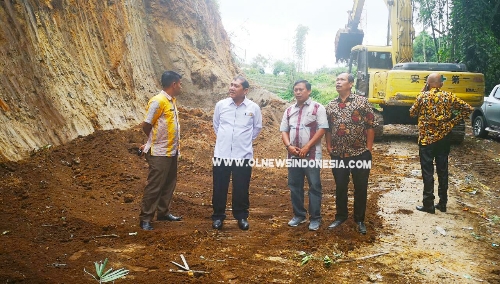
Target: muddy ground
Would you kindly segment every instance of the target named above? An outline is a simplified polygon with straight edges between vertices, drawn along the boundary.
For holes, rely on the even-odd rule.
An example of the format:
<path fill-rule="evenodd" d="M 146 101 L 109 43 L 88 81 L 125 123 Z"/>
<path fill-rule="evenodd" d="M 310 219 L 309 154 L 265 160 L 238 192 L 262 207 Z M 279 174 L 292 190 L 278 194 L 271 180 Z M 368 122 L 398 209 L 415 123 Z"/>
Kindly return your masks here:
<path fill-rule="evenodd" d="M 138 225 L 139 208 L 147 173 L 147 162 L 136 154 L 137 147 L 147 140 L 139 127 L 128 130 L 99 131 L 87 137 L 80 137 L 65 146 L 41 148 L 24 161 L 0 164 L 0 216 L 2 221 L 0 225 L 0 282 L 5 283 L 91 283 L 95 281 L 83 271 L 95 271 L 93 262 L 109 258 L 108 267 L 129 269 L 131 273 L 115 283 L 477 283 L 500 283 L 500 146 L 498 138 L 476 139 L 470 136 L 470 128 L 464 143 L 453 148 L 450 159 L 450 195 L 447 213 L 427 214 L 414 210 L 421 202 L 422 181 L 419 175 L 418 149 L 413 128 L 404 126 L 385 128 L 386 137 L 375 146 L 366 220 L 368 232 L 365 236 L 357 233 L 352 218 L 334 231 L 327 229 L 335 214 L 334 182 L 330 170 L 322 169 L 323 186 L 322 227 L 316 232 L 307 231 L 307 223 L 292 229 L 286 224 L 292 215 L 285 168 L 254 168 L 251 190 L 250 231 L 240 231 L 228 208 L 228 219 L 222 232 L 211 229 L 211 159 L 215 139 L 211 124 L 211 115 L 198 110 L 182 109 L 181 113 L 182 125 L 182 157 L 179 163 L 179 180 L 171 208 L 172 213 L 183 216 L 183 222 L 154 222 L 155 231 L 141 231 Z M 282 104 L 272 104 L 264 109 L 264 129 L 255 144 L 255 158 L 285 158 L 278 128 Z M 170 262 L 182 263 L 181 254 L 185 256 L 191 269 L 206 272 L 192 275 L 170 271 L 178 269 Z M 327 255 L 333 262 L 328 268 L 323 260 Z M 349 208 L 352 215 L 352 197 Z"/>

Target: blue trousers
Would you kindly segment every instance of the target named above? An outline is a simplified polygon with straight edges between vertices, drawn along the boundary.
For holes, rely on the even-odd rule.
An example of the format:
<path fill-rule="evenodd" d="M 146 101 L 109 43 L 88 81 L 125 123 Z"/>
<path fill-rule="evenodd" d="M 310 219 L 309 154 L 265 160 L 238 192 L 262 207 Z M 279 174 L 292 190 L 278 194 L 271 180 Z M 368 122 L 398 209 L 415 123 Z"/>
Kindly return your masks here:
<path fill-rule="evenodd" d="M 309 210 L 310 220 L 321 220 L 321 210 L 322 188 L 320 177 L 320 168 L 316 167 L 312 168 L 308 167 L 303 168 L 299 167 L 288 167 L 288 185 L 290 189 L 292 206 L 294 215 L 298 217 L 306 217 L 307 211 L 304 206 L 304 182 L 306 176 L 309 186 L 308 196 L 309 198 Z"/>

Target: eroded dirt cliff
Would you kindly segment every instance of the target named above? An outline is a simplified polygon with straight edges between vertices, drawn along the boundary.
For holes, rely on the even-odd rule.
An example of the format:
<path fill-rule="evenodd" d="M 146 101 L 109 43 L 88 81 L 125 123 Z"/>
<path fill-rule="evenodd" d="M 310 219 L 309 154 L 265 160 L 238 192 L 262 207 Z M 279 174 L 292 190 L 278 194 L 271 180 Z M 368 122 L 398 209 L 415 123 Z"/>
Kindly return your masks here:
<path fill-rule="evenodd" d="M 212 107 L 217 100 L 226 93 L 226 85 L 237 71 L 230 54 L 230 41 L 223 28 L 215 1 L 167 0 L 107 0 L 7 0 L 0 3 L 0 161 L 22 159 L 32 151 L 50 145 L 58 145 L 80 136 L 85 136 L 98 130 L 123 129 L 136 125 L 142 121 L 147 100 L 159 90 L 159 77 L 164 69 L 176 70 L 183 75 L 184 94 L 178 99 L 183 106 Z"/>

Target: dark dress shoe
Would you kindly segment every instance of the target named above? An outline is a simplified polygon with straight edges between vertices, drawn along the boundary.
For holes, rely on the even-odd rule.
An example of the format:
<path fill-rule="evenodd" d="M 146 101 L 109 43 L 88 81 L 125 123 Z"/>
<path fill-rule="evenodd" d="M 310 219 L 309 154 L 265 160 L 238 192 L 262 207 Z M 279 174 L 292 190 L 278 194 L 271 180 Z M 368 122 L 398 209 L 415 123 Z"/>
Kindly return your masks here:
<path fill-rule="evenodd" d="M 442 212 L 446 212 L 447 211 L 446 206 L 447 205 L 441 204 L 437 204 L 433 207 L 435 207 L 435 209 L 437 209 Z"/>
<path fill-rule="evenodd" d="M 171 214 L 167 214 L 166 216 L 158 217 L 157 218 L 158 221 L 181 221 L 182 219 L 182 217 L 178 216 L 180 217 L 175 216 Z"/>
<path fill-rule="evenodd" d="M 249 228 L 249 224 L 247 220 L 248 219 L 239 219 L 238 221 L 238 225 L 241 230 L 248 230 Z"/>
<path fill-rule="evenodd" d="M 357 226 L 358 232 L 364 235 L 366 234 L 366 227 L 364 223 L 365 222 L 357 222 Z"/>
<path fill-rule="evenodd" d="M 146 230 L 152 230 L 154 229 L 150 222 L 144 221 L 140 221 L 140 225 L 141 229 Z"/>
<path fill-rule="evenodd" d="M 333 229 L 339 226 L 344 222 L 346 221 L 344 220 L 333 220 L 335 221 L 331 223 L 328 227 L 328 229 Z"/>
<path fill-rule="evenodd" d="M 221 230 L 223 226 L 223 221 L 221 220 L 214 220 L 212 226 L 213 229 Z"/>
<path fill-rule="evenodd" d="M 429 207 L 421 206 L 416 206 L 416 209 L 419 211 L 426 212 L 431 214 L 435 214 L 435 210 L 434 206 Z"/>

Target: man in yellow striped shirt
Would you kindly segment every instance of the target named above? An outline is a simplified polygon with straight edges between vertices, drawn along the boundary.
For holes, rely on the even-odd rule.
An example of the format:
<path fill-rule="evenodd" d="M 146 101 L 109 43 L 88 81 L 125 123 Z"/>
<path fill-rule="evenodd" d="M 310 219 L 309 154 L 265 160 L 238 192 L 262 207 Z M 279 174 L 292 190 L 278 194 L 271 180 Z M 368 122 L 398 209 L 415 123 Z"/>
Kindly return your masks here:
<path fill-rule="evenodd" d="M 140 216 L 140 227 L 144 230 L 153 230 L 152 220 L 156 212 L 158 221 L 180 221 L 182 217 L 177 217 L 171 214 L 169 210 L 169 206 L 175 189 L 177 177 L 177 160 L 179 153 L 179 147 L 180 129 L 178 113 L 176 105 L 176 96 L 180 94 L 182 89 L 181 80 L 182 76 L 173 71 L 165 71 L 161 76 L 162 90 L 160 93 L 149 100 L 148 104 L 146 117 L 143 123 L 143 131 L 148 137 L 147 143 L 141 147 L 145 153 L 146 159 L 149 165 L 149 172 L 146 185 L 143 196 Z"/>

